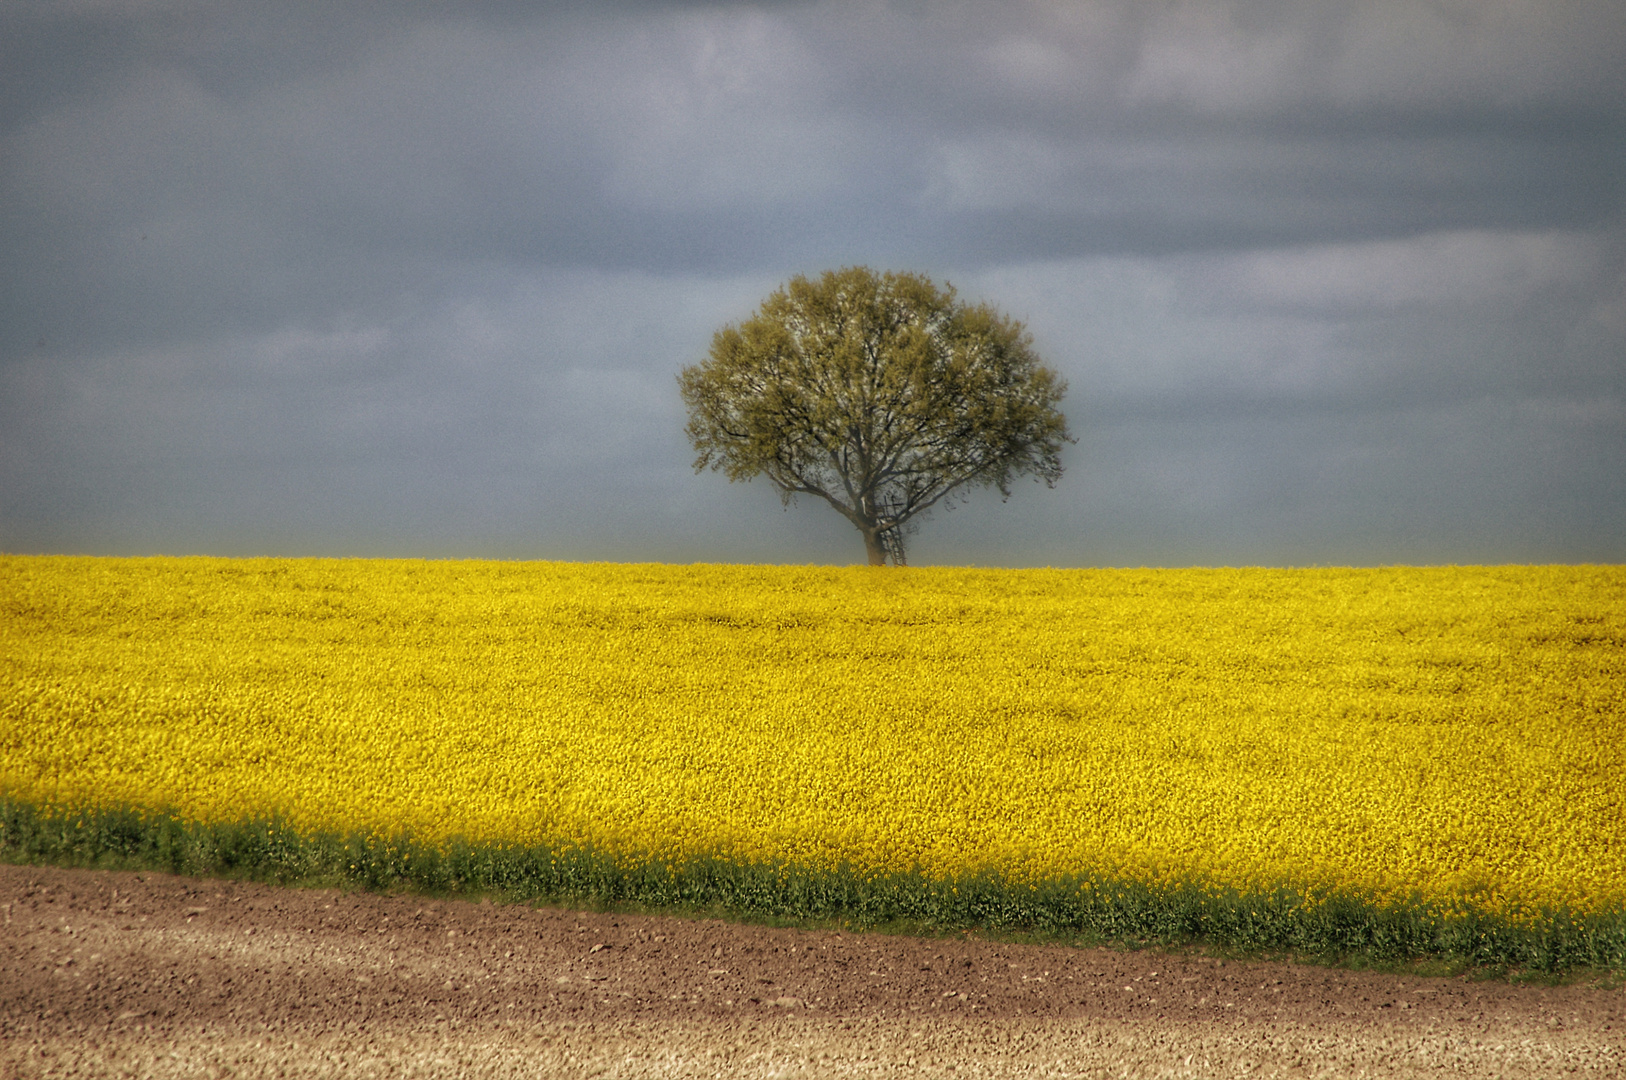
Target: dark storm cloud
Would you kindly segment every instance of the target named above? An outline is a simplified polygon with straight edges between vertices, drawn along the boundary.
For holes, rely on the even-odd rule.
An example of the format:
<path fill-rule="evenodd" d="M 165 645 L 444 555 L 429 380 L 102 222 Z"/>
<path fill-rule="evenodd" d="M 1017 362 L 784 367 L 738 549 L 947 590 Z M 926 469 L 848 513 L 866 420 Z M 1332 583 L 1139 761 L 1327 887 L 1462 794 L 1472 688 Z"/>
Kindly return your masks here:
<path fill-rule="evenodd" d="M 809 506 L 782 516 L 770 492 L 690 475 L 671 375 L 790 274 L 855 262 L 928 271 L 1029 321 L 1047 358 L 1073 382 L 1075 427 L 1086 433 L 1061 490 L 938 516 L 917 541 L 930 557 L 1005 562 L 1626 557 L 1626 184 L 1626 14 L 1617 2 L 1241 3 L 294 4 L 82 1 L 0 7 L 0 546 L 26 549 L 417 552 L 842 560 L 848 539 Z"/>

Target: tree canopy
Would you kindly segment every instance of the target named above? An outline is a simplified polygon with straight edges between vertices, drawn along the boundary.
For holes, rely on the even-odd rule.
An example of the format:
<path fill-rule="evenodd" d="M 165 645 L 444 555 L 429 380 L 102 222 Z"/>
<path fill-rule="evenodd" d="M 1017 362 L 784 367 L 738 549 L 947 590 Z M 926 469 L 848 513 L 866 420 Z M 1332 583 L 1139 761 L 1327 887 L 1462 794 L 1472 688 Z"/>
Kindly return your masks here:
<path fill-rule="evenodd" d="M 903 563 L 905 527 L 947 496 L 978 486 L 994 486 L 1008 499 L 1013 479 L 1027 474 L 1051 487 L 1062 474 L 1059 451 L 1072 438 L 1057 404 L 1067 388 L 1054 372 L 1039 364 L 1024 326 L 986 305 L 966 305 L 924 276 L 855 267 L 826 272 L 815 282 L 799 275 L 766 299 L 753 317 L 715 333 L 707 360 L 682 370 L 678 381 L 690 416 L 686 431 L 697 452 L 695 470 L 723 470 L 731 481 L 765 475 L 787 504 L 805 493 L 825 500 L 859 529 L 870 564 Z"/>

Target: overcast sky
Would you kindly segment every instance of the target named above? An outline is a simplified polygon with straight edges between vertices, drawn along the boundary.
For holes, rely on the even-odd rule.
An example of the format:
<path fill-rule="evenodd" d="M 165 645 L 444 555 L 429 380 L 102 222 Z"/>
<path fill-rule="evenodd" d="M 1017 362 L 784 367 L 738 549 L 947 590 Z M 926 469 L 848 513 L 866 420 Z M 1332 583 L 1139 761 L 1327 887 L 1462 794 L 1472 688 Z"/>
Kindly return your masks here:
<path fill-rule="evenodd" d="M 865 556 L 858 532 L 822 504 L 782 509 L 771 486 L 693 472 L 675 374 L 791 276 L 852 264 L 924 273 L 1027 323 L 1040 355 L 1071 384 L 1063 407 L 1077 436 L 1056 489 L 1022 483 L 1007 504 L 990 490 L 928 520 L 911 542 L 916 564 L 1121 565 L 1626 561 L 1626 5 L 1619 0 L 1331 0 L 775 3 L 349 3 L 342 0 L 7 0 L 0 8 L 0 551 L 110 554 L 328 555 L 853 563 Z"/>

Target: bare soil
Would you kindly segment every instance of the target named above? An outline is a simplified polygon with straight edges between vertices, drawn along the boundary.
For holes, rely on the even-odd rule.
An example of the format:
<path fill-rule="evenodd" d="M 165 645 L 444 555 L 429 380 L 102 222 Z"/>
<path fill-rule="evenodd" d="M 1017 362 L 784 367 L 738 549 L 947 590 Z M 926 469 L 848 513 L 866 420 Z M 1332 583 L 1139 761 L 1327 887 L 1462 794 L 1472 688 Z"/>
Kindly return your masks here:
<path fill-rule="evenodd" d="M 1545 987 L 1130 951 L 875 935 L 300 889 L 162 875 L 0 866 L 0 1077 L 800 1077 L 804 1076 L 1469 1077 L 1626 1076 L 1626 991 L 1587 985 Z"/>

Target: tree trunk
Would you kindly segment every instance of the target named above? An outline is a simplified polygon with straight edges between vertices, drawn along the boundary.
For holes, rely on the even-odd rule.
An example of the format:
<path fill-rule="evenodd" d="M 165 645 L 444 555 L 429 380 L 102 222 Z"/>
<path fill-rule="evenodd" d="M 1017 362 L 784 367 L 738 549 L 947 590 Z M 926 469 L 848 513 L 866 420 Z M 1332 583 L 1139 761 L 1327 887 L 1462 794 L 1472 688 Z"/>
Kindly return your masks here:
<path fill-rule="evenodd" d="M 881 533 L 879 529 L 874 527 L 861 529 L 865 544 L 869 565 L 876 566 L 886 565 L 886 552 L 881 540 Z"/>

